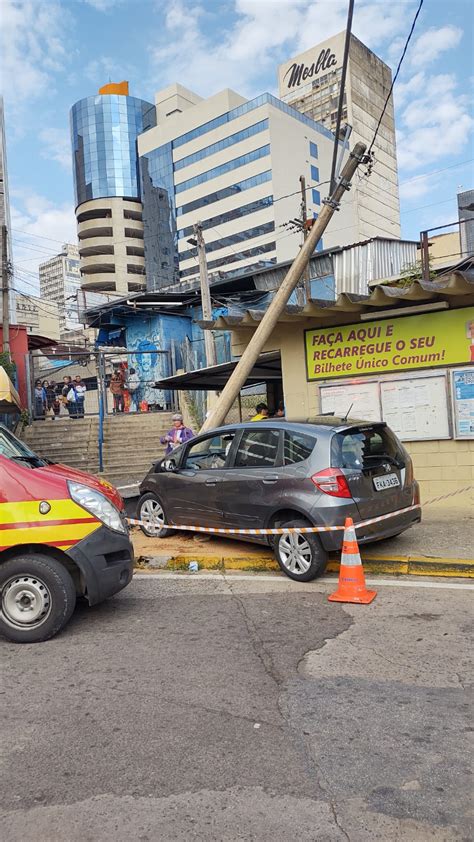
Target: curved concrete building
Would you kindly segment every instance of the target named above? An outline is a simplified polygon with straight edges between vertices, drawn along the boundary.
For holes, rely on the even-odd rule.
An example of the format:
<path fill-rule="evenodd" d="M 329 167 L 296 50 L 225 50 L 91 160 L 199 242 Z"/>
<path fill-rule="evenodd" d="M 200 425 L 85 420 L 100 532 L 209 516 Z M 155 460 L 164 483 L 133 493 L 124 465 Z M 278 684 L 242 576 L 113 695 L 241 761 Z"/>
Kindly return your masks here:
<path fill-rule="evenodd" d="M 156 110 L 153 104 L 128 95 L 128 82 L 103 86 L 97 95 L 80 100 L 72 106 L 70 115 L 76 209 L 82 289 L 100 292 L 115 292 L 125 295 L 145 287 L 145 271 L 142 211 L 138 165 L 137 136 L 156 124 Z"/>

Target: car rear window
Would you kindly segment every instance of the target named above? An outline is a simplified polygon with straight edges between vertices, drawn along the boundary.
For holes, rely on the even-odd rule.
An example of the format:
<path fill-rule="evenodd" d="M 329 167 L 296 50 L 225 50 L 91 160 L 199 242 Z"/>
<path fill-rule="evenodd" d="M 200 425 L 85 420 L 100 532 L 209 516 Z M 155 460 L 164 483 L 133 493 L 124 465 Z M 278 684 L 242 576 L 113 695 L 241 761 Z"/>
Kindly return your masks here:
<path fill-rule="evenodd" d="M 290 431 L 285 431 L 284 436 L 284 442 L 283 465 L 289 465 L 294 464 L 305 460 L 310 456 L 316 443 L 316 437 L 301 433 Z"/>
<path fill-rule="evenodd" d="M 333 436 L 331 446 L 331 463 L 333 467 L 363 469 L 376 466 L 381 462 L 388 460 L 401 467 L 405 464 L 405 450 L 394 434 L 387 427 L 363 427 L 338 433 Z"/>

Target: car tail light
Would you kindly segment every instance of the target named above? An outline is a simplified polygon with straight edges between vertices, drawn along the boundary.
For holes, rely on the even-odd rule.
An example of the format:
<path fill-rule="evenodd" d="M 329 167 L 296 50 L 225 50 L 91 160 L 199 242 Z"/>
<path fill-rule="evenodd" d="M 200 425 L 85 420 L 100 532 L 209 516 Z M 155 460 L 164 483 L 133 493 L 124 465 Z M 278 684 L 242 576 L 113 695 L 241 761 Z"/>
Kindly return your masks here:
<path fill-rule="evenodd" d="M 414 476 L 413 469 L 413 465 L 412 458 L 408 457 L 405 464 L 406 466 L 406 484 L 410 486 L 413 482 Z"/>
<path fill-rule="evenodd" d="M 336 468 L 328 468 L 313 475 L 311 479 L 315 486 L 321 491 L 331 496 L 343 498 L 351 498 L 352 496 L 346 478 L 340 469 Z"/>

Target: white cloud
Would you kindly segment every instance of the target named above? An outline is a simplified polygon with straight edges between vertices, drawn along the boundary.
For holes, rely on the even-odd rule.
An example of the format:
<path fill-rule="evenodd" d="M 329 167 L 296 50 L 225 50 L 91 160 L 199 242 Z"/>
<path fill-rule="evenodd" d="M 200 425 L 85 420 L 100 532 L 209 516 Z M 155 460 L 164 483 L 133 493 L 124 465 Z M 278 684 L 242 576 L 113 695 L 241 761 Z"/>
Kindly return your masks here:
<path fill-rule="evenodd" d="M 88 79 L 95 85 L 99 87 L 108 83 L 109 79 L 116 82 L 124 80 L 130 80 L 138 75 L 135 67 L 129 64 L 124 60 L 118 60 L 107 56 L 103 56 L 88 62 L 84 69 L 84 76 Z"/>
<path fill-rule="evenodd" d="M 38 265 L 60 251 L 64 242 L 77 243 L 76 224 L 73 205 L 69 203 L 57 205 L 43 196 L 24 190 L 12 191 L 11 217 L 12 221 L 13 254 L 14 286 L 34 294 L 29 284 L 38 285 Z"/>
<path fill-rule="evenodd" d="M 63 69 L 67 62 L 66 41 L 65 35 L 70 21 L 68 10 L 55 0 L 1 0 L 2 36 L 1 40 L 0 85 L 6 98 L 18 109 L 24 104 L 26 99 L 36 98 L 52 87 L 54 74 Z"/>
<path fill-rule="evenodd" d="M 43 129 L 39 132 L 40 148 L 42 157 L 51 160 L 55 161 L 63 168 L 70 171 L 72 167 L 72 161 L 71 144 L 69 132 L 65 129 L 55 128 L 52 127 Z"/>
<path fill-rule="evenodd" d="M 470 113 L 470 97 L 457 93 L 457 81 L 455 76 L 451 74 L 424 76 L 419 91 L 420 96 L 412 98 L 399 117 L 397 137 L 398 160 L 400 169 L 413 170 L 448 156 L 459 154 L 465 146 L 469 144 L 471 134 L 474 128 L 474 121 Z"/>
<path fill-rule="evenodd" d="M 116 5 L 122 2 L 122 0 L 83 0 L 86 4 L 101 12 L 106 12 Z"/>
<path fill-rule="evenodd" d="M 220 28 L 218 40 L 208 34 L 215 31 L 214 20 L 219 14 L 218 7 L 214 14 L 198 4 L 191 6 L 180 0 L 168 6 L 159 0 L 157 7 L 164 20 L 164 25 L 151 52 L 154 75 L 153 83 L 164 86 L 176 81 L 191 87 L 204 95 L 210 95 L 228 86 L 248 95 L 254 95 L 262 89 L 262 76 L 269 73 L 276 83 L 276 66 L 288 58 L 345 29 L 347 14 L 347 0 L 314 0 L 309 4 L 304 0 L 235 0 L 235 21 L 226 29 Z M 397 3 L 388 8 L 383 0 L 365 0 L 358 7 L 354 22 L 354 33 L 371 47 L 375 47 L 388 38 L 393 38 L 406 29 L 406 3 Z"/>
<path fill-rule="evenodd" d="M 422 33 L 416 40 L 411 50 L 411 64 L 415 67 L 421 67 L 430 63 L 436 59 L 444 52 L 457 46 L 461 41 L 463 34 L 461 29 L 453 25 L 448 25 L 438 28 L 432 27 Z"/>

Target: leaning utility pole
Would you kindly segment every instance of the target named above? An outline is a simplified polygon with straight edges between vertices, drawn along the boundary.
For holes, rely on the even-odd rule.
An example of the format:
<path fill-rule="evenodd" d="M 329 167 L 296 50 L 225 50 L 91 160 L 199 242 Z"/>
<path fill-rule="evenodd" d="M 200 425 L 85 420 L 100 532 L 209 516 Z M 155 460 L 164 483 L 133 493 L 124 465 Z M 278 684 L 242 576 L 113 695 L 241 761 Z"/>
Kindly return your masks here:
<path fill-rule="evenodd" d="M 238 363 L 226 384 L 213 410 L 204 423 L 201 433 L 223 423 L 233 403 L 247 379 L 286 305 L 291 294 L 297 285 L 314 250 L 339 204 L 344 192 L 350 188 L 350 183 L 355 171 L 364 158 L 366 144 L 357 143 L 351 153 L 337 182 L 336 188 L 327 200 L 301 249 L 292 264 Z"/>
<path fill-rule="evenodd" d="M 193 227 L 195 236 L 199 262 L 200 280 L 202 311 L 202 317 L 204 321 L 212 321 L 212 312 L 209 282 L 205 244 L 203 236 L 201 223 L 197 222 Z M 212 331 L 204 330 L 206 365 L 211 366 L 216 365 L 217 361 L 214 339 Z"/>
<path fill-rule="evenodd" d="M 303 236 L 303 242 L 305 242 L 308 236 L 307 217 L 307 207 L 306 184 L 305 176 L 301 175 L 300 177 L 301 193 L 301 217 Z M 309 302 L 310 298 L 310 277 L 309 260 L 307 261 L 303 275 L 303 279 L 306 296 L 306 302 Z"/>
<path fill-rule="evenodd" d="M 10 269 L 8 261 L 7 234 L 7 229 L 6 225 L 2 225 L 2 306 L 3 352 L 10 354 L 10 342 L 9 329 L 10 325 L 9 314 L 9 308 L 10 304 L 9 297 L 9 273 Z"/>

